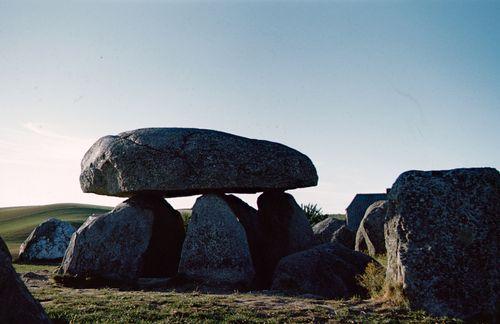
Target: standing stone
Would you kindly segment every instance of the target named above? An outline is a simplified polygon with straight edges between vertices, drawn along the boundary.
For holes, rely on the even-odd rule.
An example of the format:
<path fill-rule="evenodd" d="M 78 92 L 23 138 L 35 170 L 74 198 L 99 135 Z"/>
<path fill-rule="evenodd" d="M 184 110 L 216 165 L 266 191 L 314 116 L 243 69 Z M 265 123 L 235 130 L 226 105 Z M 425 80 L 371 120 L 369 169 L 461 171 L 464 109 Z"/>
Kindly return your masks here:
<path fill-rule="evenodd" d="M 350 249 L 354 250 L 355 246 L 355 236 L 356 234 L 349 229 L 346 225 L 342 225 L 337 231 L 336 230 L 332 236 L 331 241 L 332 242 L 334 242 L 339 243 Z"/>
<path fill-rule="evenodd" d="M 376 262 L 368 256 L 362 253 L 351 250 L 340 244 L 336 243 L 325 243 L 304 251 L 293 254 L 285 257 L 279 262 L 274 275 L 272 286 L 272 290 L 291 291 L 303 294 L 312 294 L 322 296 L 328 298 L 348 298 L 354 295 L 366 295 L 366 290 L 359 285 L 356 277 L 364 272 L 367 265 L 371 262 Z"/>
<path fill-rule="evenodd" d="M 250 286 L 254 278 L 255 273 L 245 230 L 237 218 L 235 214 L 223 196 L 212 194 L 202 196 L 196 200 L 188 226 L 186 238 L 183 245 L 179 269 L 179 273 L 208 285 L 215 285 L 227 287 L 244 289 Z"/>
<path fill-rule="evenodd" d="M 245 230 L 246 235 L 251 255 L 255 273 L 254 287 L 259 288 L 258 283 L 260 282 L 265 270 L 264 265 L 264 255 L 266 252 L 263 246 L 263 236 L 260 222 L 257 214 L 257 210 L 253 208 L 237 197 L 233 195 L 222 195 L 219 197 L 222 197 L 231 209 Z"/>
<path fill-rule="evenodd" d="M 260 286 L 268 287 L 271 283 L 274 270 L 280 259 L 288 255 L 305 250 L 311 247 L 315 244 L 314 236 L 308 220 L 302 208 L 296 202 L 292 196 L 288 193 L 272 191 L 273 192 L 265 192 L 259 196 L 257 201 L 258 209 L 258 214 L 263 240 L 263 277 Z"/>
<path fill-rule="evenodd" d="M 86 153 L 81 164 L 80 184 L 83 191 L 104 195 L 121 196 L 131 196 L 141 192 L 151 192 L 168 197 L 181 196 L 219 192 L 250 193 L 276 189 L 283 190 L 317 185 L 318 178 L 316 170 L 310 159 L 305 155 L 284 145 L 267 141 L 251 139 L 213 130 L 186 128 L 145 128 L 122 133 L 116 136 L 106 136 L 98 140 Z"/>
<path fill-rule="evenodd" d="M 441 171 L 408 171 L 399 176 L 390 192 L 385 232 L 388 263 L 386 278 L 388 284 L 393 287 L 400 287 L 411 308 L 422 309 L 435 316 L 448 316 L 469 319 L 484 316 L 490 320 L 494 318 L 498 303 L 499 281 L 499 258 L 498 243 L 500 236 L 499 230 L 500 202 L 500 173 L 494 168 L 472 168 Z"/>
<path fill-rule="evenodd" d="M 39 302 L 35 300 L 15 271 L 11 263 L 11 256 L 3 240 L 0 237 L 0 323 L 49 323 L 51 322 Z"/>
<path fill-rule="evenodd" d="M 355 250 L 360 251 L 368 251 L 368 254 L 372 256 L 378 255 L 386 253 L 384 233 L 384 225 L 387 208 L 387 201 L 378 201 L 374 203 L 368 208 L 356 234 Z"/>
<path fill-rule="evenodd" d="M 316 240 L 316 244 L 321 244 L 325 243 L 330 242 L 332 238 L 334 233 L 343 225 L 345 225 L 345 221 L 340 220 L 332 216 L 331 216 L 314 225 L 312 229 Z"/>
<path fill-rule="evenodd" d="M 50 218 L 36 227 L 22 244 L 19 253 L 19 259 L 22 261 L 28 261 L 57 260 L 62 258 L 69 244 L 72 235 L 75 231 L 75 229 L 70 223 L 53 218 Z"/>
<path fill-rule="evenodd" d="M 73 236 L 62 263 L 63 273 L 67 275 L 98 277 L 115 280 L 134 280 L 140 277 L 168 277 L 176 274 L 180 256 L 181 247 L 185 236 L 184 227 L 180 213 L 172 208 L 164 199 L 153 196 L 135 196 L 120 204 L 109 213 L 89 217 Z"/>
<path fill-rule="evenodd" d="M 366 194 L 362 194 L 357 194 L 349 205 L 346 209 L 346 223 L 348 228 L 355 233 L 357 230 L 362 219 L 363 218 L 368 207 L 373 203 L 380 200 L 387 200 L 387 193 L 370 193 Z M 389 189 L 386 190 L 389 191 Z"/>

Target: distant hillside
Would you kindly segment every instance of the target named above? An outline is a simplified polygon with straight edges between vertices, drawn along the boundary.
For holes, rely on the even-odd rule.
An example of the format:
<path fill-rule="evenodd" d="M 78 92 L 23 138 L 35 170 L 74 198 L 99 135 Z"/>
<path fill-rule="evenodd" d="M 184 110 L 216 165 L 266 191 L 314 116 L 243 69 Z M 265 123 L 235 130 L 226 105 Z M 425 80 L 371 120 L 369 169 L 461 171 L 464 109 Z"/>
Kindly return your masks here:
<path fill-rule="evenodd" d="M 78 228 L 90 215 L 105 213 L 113 208 L 108 207 L 92 205 L 65 203 L 61 204 L 56 204 L 37 206 L 27 206 L 0 208 L 0 235 L 6 243 L 13 256 L 17 256 L 20 244 L 24 241 L 33 229 L 42 222 L 50 218 L 56 218 L 62 220 L 68 221 L 74 226 Z"/>

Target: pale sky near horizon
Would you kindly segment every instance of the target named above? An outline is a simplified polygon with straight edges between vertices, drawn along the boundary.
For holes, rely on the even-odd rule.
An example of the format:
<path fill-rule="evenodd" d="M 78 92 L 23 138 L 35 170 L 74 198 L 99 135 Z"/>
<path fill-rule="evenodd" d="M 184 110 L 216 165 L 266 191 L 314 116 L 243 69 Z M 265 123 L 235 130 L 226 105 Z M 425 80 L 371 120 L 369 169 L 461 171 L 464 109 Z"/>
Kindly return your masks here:
<path fill-rule="evenodd" d="M 300 203 L 314 202 L 330 213 L 342 212 L 356 192 L 383 192 L 404 171 L 500 165 L 500 2 L 462 1 L 387 1 L 321 1 L 237 1 L 200 2 L 134 1 L 55 1 L 33 2 L 0 0 L 0 207 L 68 202 L 115 205 L 123 199 L 81 193 L 78 180 L 80 159 L 91 144 L 101 136 L 144 127 L 194 127 L 215 129 L 249 137 L 280 142 L 307 154 L 316 165 L 320 179 L 317 187 L 290 191 Z M 195 197 L 169 199 L 176 208 L 191 207 Z M 253 205 L 256 195 L 241 195 Z"/>

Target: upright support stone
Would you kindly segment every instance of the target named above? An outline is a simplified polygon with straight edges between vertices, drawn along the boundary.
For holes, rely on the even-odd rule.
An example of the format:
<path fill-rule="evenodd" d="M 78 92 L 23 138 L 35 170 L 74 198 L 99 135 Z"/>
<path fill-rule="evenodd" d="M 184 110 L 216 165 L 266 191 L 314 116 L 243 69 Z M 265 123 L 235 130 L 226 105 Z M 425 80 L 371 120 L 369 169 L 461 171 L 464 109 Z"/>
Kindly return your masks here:
<path fill-rule="evenodd" d="M 288 255 L 308 249 L 314 245 L 315 241 L 312 229 L 304 212 L 290 194 L 277 191 L 265 192 L 259 196 L 257 201 L 258 207 L 258 214 L 263 240 L 263 277 L 260 286 L 269 287 L 271 283 L 273 274 L 277 264 L 284 257 Z"/>
<path fill-rule="evenodd" d="M 230 288 L 243 289 L 251 286 L 255 273 L 245 230 L 228 203 L 222 195 L 209 194 L 202 196 L 196 200 L 188 227 L 186 238 L 183 245 L 179 269 L 179 273 L 208 285 L 215 285 Z"/>
<path fill-rule="evenodd" d="M 168 277 L 176 274 L 179 261 L 181 248 L 185 234 L 184 227 L 180 213 L 172 208 L 164 199 L 154 196 L 136 196 L 127 200 L 108 213 L 89 217 L 73 236 L 62 263 L 63 273 L 67 275 L 99 277 L 115 280 L 133 280 L 139 277 Z"/>

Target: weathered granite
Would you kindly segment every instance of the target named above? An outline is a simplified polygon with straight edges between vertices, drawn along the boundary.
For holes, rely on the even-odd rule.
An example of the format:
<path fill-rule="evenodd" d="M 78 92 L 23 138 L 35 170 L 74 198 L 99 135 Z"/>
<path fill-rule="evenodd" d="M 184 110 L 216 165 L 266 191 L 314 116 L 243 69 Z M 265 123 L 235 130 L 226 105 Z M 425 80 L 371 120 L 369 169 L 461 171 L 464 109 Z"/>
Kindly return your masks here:
<path fill-rule="evenodd" d="M 370 257 L 362 253 L 351 250 L 340 244 L 336 243 L 325 243 L 303 251 L 284 257 L 279 263 L 274 274 L 272 286 L 272 290 L 290 291 L 302 294 L 312 294 L 322 296 L 328 298 L 348 298 L 354 295 L 366 296 L 366 290 L 359 285 L 356 277 L 364 272 L 367 265 L 371 262 L 376 262 Z"/>
<path fill-rule="evenodd" d="M 386 279 L 388 285 L 401 288 L 411 308 L 422 309 L 433 315 L 455 317 L 469 319 L 484 316 L 494 318 L 497 311 L 499 286 L 499 257 L 500 175 L 495 168 L 471 168 L 440 171 L 408 171 L 399 176 L 390 191 L 385 231 L 388 265 Z"/>
<path fill-rule="evenodd" d="M 372 256 L 384 254 L 386 253 L 384 233 L 384 225 L 387 208 L 387 201 L 383 200 L 384 201 L 378 201 L 369 206 L 361 222 L 356 235 L 355 250 L 360 251 L 368 251 L 368 254 Z"/>
<path fill-rule="evenodd" d="M 356 233 L 350 230 L 346 225 L 342 225 L 339 229 L 335 231 L 331 238 L 330 242 L 334 242 L 339 243 L 350 249 L 354 250 L 355 246 L 355 239 Z"/>
<path fill-rule="evenodd" d="M 75 231 L 75 229 L 70 223 L 53 218 L 51 218 L 38 225 L 21 245 L 19 252 L 19 259 L 22 261 L 44 261 L 61 259 L 63 257 L 68 246 L 72 235 Z"/>
<path fill-rule="evenodd" d="M 262 272 L 261 282 L 259 282 L 259 286 L 264 287 L 268 287 L 271 283 L 274 270 L 281 258 L 294 253 L 305 250 L 315 245 L 315 240 L 312 229 L 304 212 L 291 195 L 287 193 L 276 191 L 266 192 L 259 196 L 257 201 L 259 222 L 261 230 L 263 255 Z"/>
<path fill-rule="evenodd" d="M 64 275 L 98 277 L 114 280 L 134 280 L 140 277 L 168 277 L 176 274 L 182 245 L 185 235 L 183 222 L 179 212 L 175 210 L 162 198 L 151 196 L 135 196 L 120 204 L 109 213 L 90 216 L 84 224 L 74 233 L 62 263 L 62 270 Z"/>
<path fill-rule="evenodd" d="M 332 216 L 331 216 L 314 225 L 312 229 L 314 234 L 315 239 L 317 244 L 321 244 L 325 243 L 330 242 L 334 234 L 341 226 L 345 225 L 345 221 L 340 220 Z"/>
<path fill-rule="evenodd" d="M 10 254 L 3 240 L 0 237 L 0 323 L 49 323 L 51 322 L 39 302 L 35 300 L 22 281 L 17 274 L 11 263 L 12 259 Z"/>
<path fill-rule="evenodd" d="M 348 228 L 355 233 L 357 230 L 362 219 L 363 218 L 368 207 L 373 203 L 380 200 L 387 200 L 387 193 L 358 193 L 346 209 L 346 223 Z"/>
<path fill-rule="evenodd" d="M 226 288 L 244 289 L 250 287 L 254 279 L 255 273 L 245 230 L 223 195 L 208 194 L 200 197 L 196 200 L 188 226 L 186 238 L 183 245 L 179 269 L 179 273 L 191 279 L 197 280 L 206 285 L 224 286 Z"/>
<path fill-rule="evenodd" d="M 86 153 L 81 164 L 80 184 L 83 191 L 104 195 L 121 196 L 131 196 L 140 192 L 150 192 L 167 197 L 212 193 L 234 192 L 249 193 L 275 189 L 288 189 L 315 186 L 318 179 L 315 167 L 307 156 L 282 144 L 261 140 L 250 139 L 218 131 L 192 128 L 145 128 L 122 133 L 116 136 L 106 136 L 98 140 Z"/>

